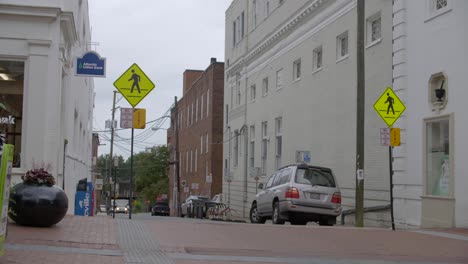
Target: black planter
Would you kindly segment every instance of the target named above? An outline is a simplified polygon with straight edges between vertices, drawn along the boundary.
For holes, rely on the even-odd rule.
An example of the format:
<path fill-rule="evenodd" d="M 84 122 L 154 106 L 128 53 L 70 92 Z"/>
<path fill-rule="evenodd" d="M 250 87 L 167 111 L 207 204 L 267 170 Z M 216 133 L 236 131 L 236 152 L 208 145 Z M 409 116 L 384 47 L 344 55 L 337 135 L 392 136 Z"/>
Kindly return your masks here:
<path fill-rule="evenodd" d="M 10 195 L 9 207 L 10 207 L 9 217 L 18 224 L 27 226 L 44 227 L 48 227 L 58 223 L 62 220 L 66 213 L 68 208 L 68 199 L 64 191 L 59 186 L 51 186 L 43 184 L 33 184 L 21 183 L 14 186 Z"/>

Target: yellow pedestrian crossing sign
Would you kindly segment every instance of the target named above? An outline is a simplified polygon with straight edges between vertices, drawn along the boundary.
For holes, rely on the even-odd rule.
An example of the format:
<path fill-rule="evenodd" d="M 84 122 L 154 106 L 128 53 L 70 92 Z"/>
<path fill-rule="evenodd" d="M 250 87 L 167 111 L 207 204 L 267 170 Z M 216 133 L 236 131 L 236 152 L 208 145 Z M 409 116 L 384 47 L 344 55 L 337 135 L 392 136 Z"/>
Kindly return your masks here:
<path fill-rule="evenodd" d="M 132 106 L 135 107 L 138 103 L 142 101 L 145 96 L 147 95 L 154 89 L 155 85 L 141 69 L 136 63 L 134 63 L 114 82 L 114 85 L 117 89 Z"/>
<path fill-rule="evenodd" d="M 375 103 L 374 108 L 386 124 L 390 127 L 394 124 L 405 110 L 406 108 L 402 102 L 389 86 L 381 96 Z"/>

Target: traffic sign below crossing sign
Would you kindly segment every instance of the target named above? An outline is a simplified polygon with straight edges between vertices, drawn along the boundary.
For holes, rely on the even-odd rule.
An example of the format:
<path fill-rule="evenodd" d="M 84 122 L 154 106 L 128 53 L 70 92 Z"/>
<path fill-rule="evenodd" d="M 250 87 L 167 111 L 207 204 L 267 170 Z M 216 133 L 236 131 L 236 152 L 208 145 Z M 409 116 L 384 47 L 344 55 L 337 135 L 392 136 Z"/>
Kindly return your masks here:
<path fill-rule="evenodd" d="M 155 85 L 141 69 L 135 62 L 114 82 L 114 85 L 117 89 L 124 97 L 129 103 L 133 107 L 143 100 L 143 98 L 147 95 L 154 89 Z"/>
<path fill-rule="evenodd" d="M 402 102 L 389 86 L 381 96 L 375 103 L 374 108 L 379 115 L 390 128 L 398 119 L 405 110 L 406 108 Z"/>

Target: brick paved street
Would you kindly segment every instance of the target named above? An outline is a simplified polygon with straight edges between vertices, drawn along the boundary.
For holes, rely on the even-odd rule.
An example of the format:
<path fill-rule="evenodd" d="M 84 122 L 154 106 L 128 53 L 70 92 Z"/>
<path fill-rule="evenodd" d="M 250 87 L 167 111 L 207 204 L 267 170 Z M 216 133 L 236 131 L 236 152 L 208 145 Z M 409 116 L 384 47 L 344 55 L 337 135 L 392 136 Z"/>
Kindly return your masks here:
<path fill-rule="evenodd" d="M 115 222 L 107 216 L 83 217 L 66 216 L 60 223 L 49 228 L 37 228 L 18 226 L 14 223 L 8 225 L 8 236 L 5 247 L 5 255 L 0 259 L 0 263 L 25 263 L 23 264 L 38 263 L 57 264 L 67 263 L 71 264 L 78 263 L 96 263 L 105 264 L 109 263 L 123 264 L 124 260 L 118 244 Z"/>
<path fill-rule="evenodd" d="M 409 264 L 424 263 L 468 263 L 468 233 L 465 229 L 437 230 L 394 231 L 384 229 L 370 228 L 359 229 L 351 227 L 290 226 L 259 225 L 166 217 L 153 217 L 147 214 L 137 214 L 129 221 L 127 215 L 118 215 L 115 220 L 108 216 L 87 217 L 76 217 L 68 216 L 57 225 L 50 228 L 35 228 L 9 225 L 9 234 L 5 248 L 5 254 L 0 263 L 45 263 L 49 264 L 62 263 L 97 263 L 101 264 L 114 263 L 141 263 L 186 264 L 283 263 L 308 264 L 313 263 L 342 264 L 346 263 L 365 264 L 375 263 L 386 264 L 405 263 Z"/>

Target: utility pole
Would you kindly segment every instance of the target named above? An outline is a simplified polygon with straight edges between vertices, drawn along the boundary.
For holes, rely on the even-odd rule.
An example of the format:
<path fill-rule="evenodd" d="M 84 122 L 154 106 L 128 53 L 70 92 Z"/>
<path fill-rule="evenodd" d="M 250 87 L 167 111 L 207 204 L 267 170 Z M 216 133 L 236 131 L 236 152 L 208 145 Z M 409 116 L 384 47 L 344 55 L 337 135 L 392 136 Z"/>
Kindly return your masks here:
<path fill-rule="evenodd" d="M 114 92 L 113 99 L 112 113 L 111 126 L 111 137 L 110 150 L 109 165 L 110 163 L 109 169 L 110 167 L 108 174 L 109 172 L 108 182 L 111 189 L 110 183 L 110 179 L 113 175 L 112 172 L 113 172 L 112 168 L 113 160 L 113 151 L 114 131 L 114 124 L 115 114 L 116 96 L 118 92 L 119 91 L 112 91 Z M 113 202 L 114 200 L 112 207 L 113 205 L 113 218 L 115 218 L 115 184 L 116 178 L 114 175 L 114 189 Z"/>
<path fill-rule="evenodd" d="M 180 180 L 179 165 L 180 167 L 179 160 L 179 138 L 178 121 L 179 123 L 178 116 L 178 106 L 177 95 L 175 98 L 174 108 L 175 108 L 174 116 L 175 123 L 174 121 L 175 142 L 175 150 L 176 154 L 175 156 L 176 160 L 174 162 L 174 166 L 176 174 L 176 187 L 177 185 L 176 192 L 176 199 L 175 203 L 176 207 L 176 215 L 180 217 L 180 208 L 179 204 L 180 198 Z"/>
<path fill-rule="evenodd" d="M 355 204 L 355 227 L 364 227 L 363 215 L 364 203 L 364 151 L 364 145 L 365 105 L 365 57 L 364 40 L 365 8 L 365 4 L 364 0 L 357 0 L 357 103 L 356 152 L 356 171 Z"/>
<path fill-rule="evenodd" d="M 133 199 L 133 178 L 134 174 L 133 161 L 133 156 L 134 138 L 134 128 L 132 124 L 131 135 L 131 151 L 130 174 L 130 189 L 129 208 L 129 219 L 132 219 Z M 135 110 L 135 108 L 133 108 L 133 113 Z"/>

